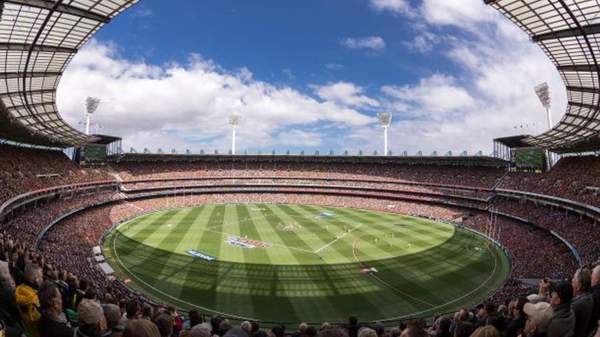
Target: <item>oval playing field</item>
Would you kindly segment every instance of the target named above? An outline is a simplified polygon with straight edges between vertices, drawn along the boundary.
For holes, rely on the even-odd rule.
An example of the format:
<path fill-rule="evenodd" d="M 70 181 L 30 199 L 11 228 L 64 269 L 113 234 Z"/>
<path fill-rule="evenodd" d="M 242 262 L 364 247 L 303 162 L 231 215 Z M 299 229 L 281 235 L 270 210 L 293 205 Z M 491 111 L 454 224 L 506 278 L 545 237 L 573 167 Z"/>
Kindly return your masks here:
<path fill-rule="evenodd" d="M 147 214 L 119 226 L 105 239 L 105 255 L 121 279 L 152 298 L 173 304 L 182 309 L 199 308 L 203 312 L 227 314 L 242 319 L 295 323 L 301 321 L 342 321 L 349 315 L 357 315 L 363 321 L 396 319 L 440 313 L 481 301 L 503 283 L 509 272 L 509 261 L 503 250 L 475 233 L 443 223 L 404 215 L 355 209 L 301 205 L 273 204 L 225 204 L 163 211 Z"/>

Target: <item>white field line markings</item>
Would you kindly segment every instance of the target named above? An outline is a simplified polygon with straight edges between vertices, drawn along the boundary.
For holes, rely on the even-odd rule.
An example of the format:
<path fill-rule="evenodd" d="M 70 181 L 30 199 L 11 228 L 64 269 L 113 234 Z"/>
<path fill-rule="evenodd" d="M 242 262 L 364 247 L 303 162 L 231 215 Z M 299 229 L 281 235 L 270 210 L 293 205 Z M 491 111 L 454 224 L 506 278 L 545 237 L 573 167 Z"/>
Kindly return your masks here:
<path fill-rule="evenodd" d="M 354 227 L 349 231 L 337 237 L 337 238 L 321 247 L 314 251 L 314 253 L 318 253 L 320 252 L 334 243 L 343 238 L 347 235 L 351 233 L 355 230 L 359 228 L 364 224 L 362 223 L 355 227 Z"/>
<path fill-rule="evenodd" d="M 268 244 L 272 246 L 289 249 L 294 250 L 301 251 L 306 253 L 315 254 L 315 252 L 308 250 L 300 248 L 283 245 L 274 243 L 261 241 L 259 240 L 254 240 L 256 241 Z M 233 234 L 221 231 L 217 231 L 206 228 L 205 231 L 211 232 L 213 233 L 222 234 L 230 236 L 241 237 L 241 236 L 237 234 Z"/>
<path fill-rule="evenodd" d="M 136 281 L 141 283 L 147 287 L 152 289 L 156 292 L 173 300 L 177 302 L 182 303 L 200 309 L 204 311 L 215 313 L 227 317 L 231 317 L 242 320 L 257 321 L 257 319 L 240 316 L 233 315 L 221 312 L 208 308 L 197 305 L 171 295 L 151 285 L 146 282 L 140 277 L 134 273 L 124 264 L 119 256 L 116 251 L 116 235 L 113 239 L 112 246 L 113 253 L 119 265 L 131 276 L 136 279 Z"/>
<path fill-rule="evenodd" d="M 385 285 L 398 293 L 402 294 L 402 295 L 419 302 L 427 305 L 433 308 L 435 307 L 435 305 L 415 297 L 397 288 L 380 278 L 376 275 L 372 273 L 369 274 L 369 275 Z M 353 242 L 352 247 L 353 255 L 357 263 L 362 264 L 357 255 L 356 252 L 358 249 L 359 242 L 359 238 L 358 238 Z"/>
<path fill-rule="evenodd" d="M 450 301 L 422 311 L 410 313 L 405 315 L 388 318 L 382 319 L 380 321 L 384 322 L 404 319 L 409 317 L 413 317 L 419 315 L 444 307 L 457 302 L 467 297 L 476 292 L 480 289 L 487 286 L 489 282 L 495 274 L 498 266 L 497 256 L 487 244 L 486 247 L 490 253 L 494 256 L 494 267 L 492 271 L 488 277 L 484 282 L 474 289 L 465 294 Z"/>

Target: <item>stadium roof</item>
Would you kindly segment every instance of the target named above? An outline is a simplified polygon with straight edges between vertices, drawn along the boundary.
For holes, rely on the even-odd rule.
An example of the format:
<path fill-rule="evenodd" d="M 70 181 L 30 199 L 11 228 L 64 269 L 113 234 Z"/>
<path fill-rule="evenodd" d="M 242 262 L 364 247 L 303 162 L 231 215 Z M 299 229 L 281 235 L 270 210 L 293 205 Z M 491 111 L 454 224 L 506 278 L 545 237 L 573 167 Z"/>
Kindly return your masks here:
<path fill-rule="evenodd" d="M 556 66 L 566 86 L 568 97 L 567 111 L 559 123 L 544 133 L 526 138 L 525 142 L 535 146 L 546 148 L 558 153 L 591 151 L 600 149 L 600 116 L 599 112 L 600 100 L 600 21 L 600 0 L 484 0 L 510 19 L 529 35 L 532 40 L 540 46 Z"/>
<path fill-rule="evenodd" d="M 531 136 L 523 135 L 516 135 L 518 136 L 513 136 L 498 138 L 494 139 L 494 142 L 500 143 L 510 148 L 518 148 L 531 147 L 531 145 L 523 141 L 526 139 Z"/>
<path fill-rule="evenodd" d="M 57 112 L 55 101 L 57 87 L 64 69 L 81 46 L 100 28 L 125 9 L 134 4 L 138 0 L 1 0 L 0 8 L 0 138 L 34 144 L 56 146 L 69 146 L 82 144 L 94 140 L 68 125 Z"/>

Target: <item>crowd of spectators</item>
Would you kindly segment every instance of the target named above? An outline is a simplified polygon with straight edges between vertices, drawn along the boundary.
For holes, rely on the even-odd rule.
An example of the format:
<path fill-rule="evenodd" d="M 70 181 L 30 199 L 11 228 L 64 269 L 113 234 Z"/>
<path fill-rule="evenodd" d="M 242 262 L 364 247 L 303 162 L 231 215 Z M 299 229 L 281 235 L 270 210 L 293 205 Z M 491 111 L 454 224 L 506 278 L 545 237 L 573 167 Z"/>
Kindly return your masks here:
<path fill-rule="evenodd" d="M 31 246 L 34 244 L 37 237 L 47 225 L 60 216 L 72 210 L 91 205 L 101 201 L 110 200 L 117 197 L 114 192 L 103 192 L 103 193 L 79 195 L 75 195 L 70 197 L 63 197 L 57 200 L 51 200 L 43 203 L 39 203 L 28 210 L 22 211 L 11 217 L 2 227 L 3 230 L 15 237 L 19 237 L 22 242 Z"/>
<path fill-rule="evenodd" d="M 232 185 L 222 193 L 186 195 L 131 201 L 122 201 L 88 210 L 59 222 L 46 233 L 38 251 L 32 249 L 40 233 L 52 220 L 73 209 L 116 198 L 114 191 L 58 198 L 13 215 L 0 229 L 0 334 L 17 337 L 20 330 L 31 336 L 74 336 L 89 337 L 114 336 L 167 337 L 172 336 L 283 337 L 287 332 L 283 326 L 261 331 L 256 322 L 243 322 L 238 328 L 226 319 L 215 317 L 207 322 L 197 313 L 191 313 L 185 322 L 174 309 L 152 303 L 116 279 L 105 277 L 91 258 L 91 248 L 100 244 L 103 234 L 114 224 L 153 210 L 217 203 L 275 203 L 308 204 L 380 210 L 456 222 L 489 235 L 507 248 L 512 257 L 512 277 L 484 305 L 459 311 L 453 316 L 437 317 L 428 329 L 421 320 L 406 322 L 395 328 L 384 329 L 379 324 L 361 326 L 354 318 L 344 325 L 324 324 L 319 327 L 302 326 L 291 334 L 295 337 L 343 337 L 510 336 L 590 337 L 600 316 L 600 269 L 598 265 L 600 232 L 590 219 L 530 202 L 496 198 L 491 209 L 526 219 L 540 228 L 509 219 L 453 206 L 474 206 L 465 201 L 458 205 L 446 202 L 449 196 L 466 196 L 487 201 L 494 193 L 490 191 L 500 180 L 502 188 L 532 191 L 598 205 L 597 178 L 600 174 L 600 162 L 595 156 L 581 159 L 564 158 L 547 174 L 506 174 L 503 169 L 458 166 L 272 162 L 121 163 L 112 167 L 130 189 L 198 187 L 210 190 L 216 185 Z M 61 152 L 0 145 L 0 203 L 20 193 L 61 185 L 114 179 L 107 169 L 83 169 L 75 165 Z M 578 269 L 570 250 L 547 230 L 554 231 L 573 244 L 589 269 Z M 531 288 L 518 279 L 542 278 L 537 295 L 529 296 Z M 276 189 L 247 193 L 258 185 L 280 185 Z M 320 193 L 325 188 L 335 188 L 344 193 L 328 195 Z M 393 199 L 400 194 L 411 195 L 412 201 Z M 545 280 L 572 278 L 570 284 Z M 473 191 L 450 186 L 477 187 L 485 190 Z M 146 180 L 163 179 L 160 183 Z M 131 191 L 132 196 L 143 191 Z"/>
<path fill-rule="evenodd" d="M 524 173 L 512 172 L 501 179 L 500 188 L 525 191 L 554 196 L 576 201 L 595 206 L 600 206 L 600 163 L 600 157 L 596 156 L 586 156 L 584 157 L 568 157 L 560 159 L 558 162 L 549 172 L 541 174 L 537 173 Z"/>
<path fill-rule="evenodd" d="M 512 258 L 512 276 L 516 278 L 537 278 L 548 277 L 552 279 L 563 279 L 577 269 L 575 258 L 567 246 L 547 231 L 531 226 L 509 218 L 491 216 L 487 213 L 478 213 L 465 218 L 462 224 L 487 235 L 506 247 Z M 532 249 L 543 246 L 543 249 L 536 250 L 536 254 L 532 254 Z"/>
<path fill-rule="evenodd" d="M 188 162 L 184 163 L 164 162 L 126 162 L 111 165 L 123 181 L 147 180 L 152 179 L 182 179 L 212 177 L 216 178 L 235 177 L 250 177 L 254 178 L 265 177 L 292 178 L 300 179 L 307 178 L 370 180 L 388 181 L 393 178 L 397 182 L 411 182 L 491 188 L 505 172 L 503 169 L 486 167 L 472 166 L 416 165 L 375 164 L 313 163 L 274 162 L 268 163 L 243 161 L 226 163 L 212 162 Z"/>
<path fill-rule="evenodd" d="M 527 220 L 536 225 L 548 230 L 552 230 L 572 244 L 576 249 L 582 260 L 583 264 L 593 263 L 600 258 L 600 251 L 599 247 L 600 237 L 600 231 L 597 224 L 588 217 L 579 216 L 561 209 L 550 207 L 535 203 L 526 199 L 515 199 L 497 198 L 494 202 L 494 208 L 501 212 L 511 214 Z"/>
<path fill-rule="evenodd" d="M 208 178 L 196 179 L 156 180 L 136 182 L 124 182 L 123 187 L 130 193 L 136 193 L 148 191 L 167 190 L 177 190 L 182 191 L 193 188 L 211 186 L 221 186 L 225 187 L 230 186 L 284 186 L 307 187 L 314 186 L 336 188 L 348 188 L 383 191 L 402 192 L 410 194 L 427 194 L 437 196 L 446 196 L 479 199 L 486 201 L 494 195 L 491 189 L 481 189 L 461 188 L 457 186 L 448 187 L 421 185 L 415 182 L 408 184 L 393 180 L 383 181 L 369 181 L 353 179 L 341 179 L 337 180 L 331 179 L 326 180 L 302 178 L 271 178 L 267 177 L 259 178 L 238 178 Z"/>
<path fill-rule="evenodd" d="M 73 163 L 63 152 L 20 147 L 0 144 L 0 193 L 0 205 L 5 201 L 13 197 L 26 192 L 62 185 L 66 185 L 98 181 L 114 180 L 114 177 L 101 168 L 82 168 Z"/>
<path fill-rule="evenodd" d="M 134 297 L 124 297 L 109 284 L 99 284 L 97 278 L 81 278 L 49 262 L 43 253 L 34 252 L 6 233 L 0 233 L 0 332 L 7 337 L 20 337 L 23 333 L 36 337 L 218 337 L 282 337 L 286 336 L 309 337 L 487 337 L 600 337 L 598 326 L 600 303 L 600 266 L 590 269 L 581 268 L 576 270 L 569 281 L 551 282 L 545 279 L 540 280 L 537 292 L 529 293 L 517 283 L 509 282 L 503 289 L 513 295 L 500 302 L 489 301 L 471 308 L 464 308 L 450 315 L 435 316 L 429 325 L 422 319 L 404 321 L 386 328 L 380 323 L 361 324 L 357 317 L 349 317 L 347 324 L 323 322 L 319 325 L 302 324 L 288 332 L 285 326 L 261 327 L 259 322 L 247 322 L 235 323 L 219 316 L 208 318 L 195 311 L 189 312 L 186 319 L 172 307 L 150 303 Z"/>

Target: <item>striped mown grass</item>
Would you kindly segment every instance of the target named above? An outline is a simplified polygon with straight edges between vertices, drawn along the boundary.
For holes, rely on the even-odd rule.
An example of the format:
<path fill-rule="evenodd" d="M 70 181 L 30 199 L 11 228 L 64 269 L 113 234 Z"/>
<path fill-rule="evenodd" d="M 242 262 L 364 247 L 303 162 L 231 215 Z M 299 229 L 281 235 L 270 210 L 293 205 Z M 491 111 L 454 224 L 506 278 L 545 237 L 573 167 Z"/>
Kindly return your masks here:
<path fill-rule="evenodd" d="M 208 313 L 215 312 L 251 319 L 273 322 L 326 321 L 340 321 L 351 315 L 357 315 L 364 320 L 396 319 L 444 312 L 480 301 L 503 282 L 509 270 L 508 260 L 502 251 L 478 235 L 450 225 L 425 219 L 389 213 L 354 209 L 301 205 L 271 204 L 227 204 L 163 211 L 145 215 L 117 227 L 105 241 L 105 253 L 120 277 L 131 280 L 130 286 L 137 288 L 156 300 L 173 304 L 183 309 L 200 308 Z M 216 258 L 212 261 L 192 256 L 190 250 Z"/>

